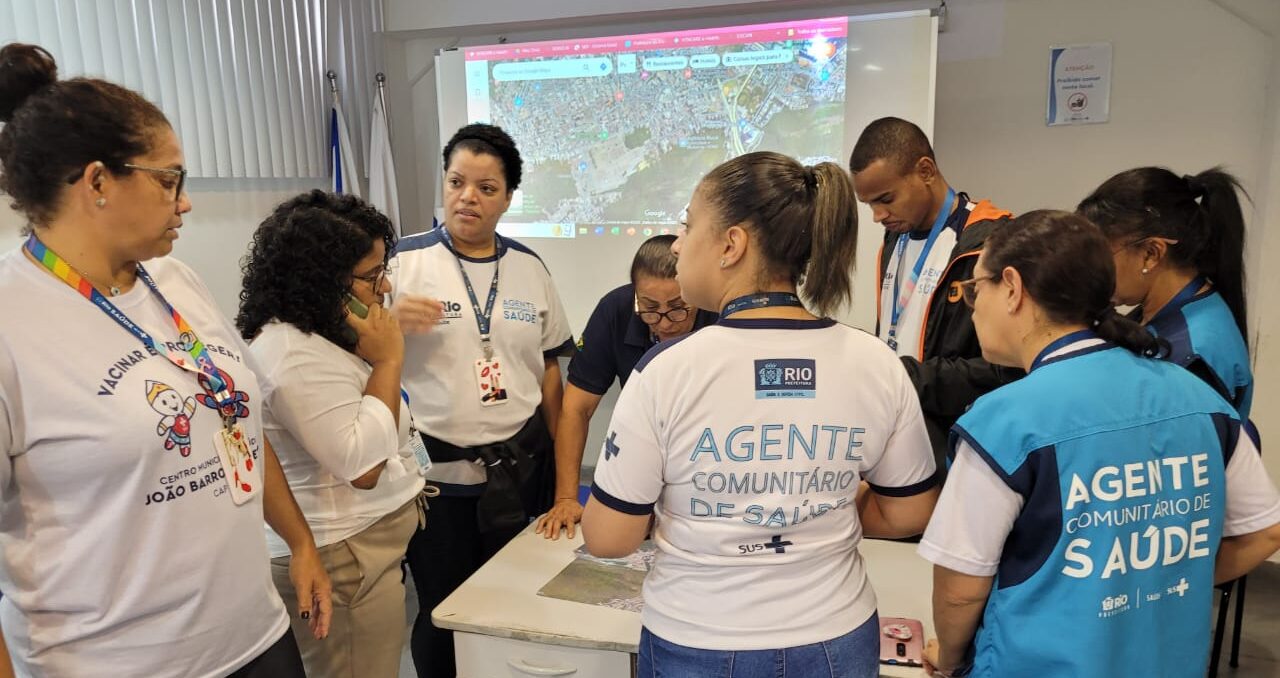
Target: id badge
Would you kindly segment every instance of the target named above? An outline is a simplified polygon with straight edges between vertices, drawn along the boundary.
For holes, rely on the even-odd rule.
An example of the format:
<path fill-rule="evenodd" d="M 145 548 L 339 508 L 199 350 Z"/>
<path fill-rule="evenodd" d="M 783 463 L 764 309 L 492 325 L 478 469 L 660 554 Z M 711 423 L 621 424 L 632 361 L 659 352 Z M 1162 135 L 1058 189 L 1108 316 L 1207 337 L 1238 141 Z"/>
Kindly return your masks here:
<path fill-rule="evenodd" d="M 430 458 L 426 447 L 421 436 L 414 426 L 410 424 L 410 438 L 409 447 L 413 454 L 418 466 L 418 474 L 425 477 L 432 466 L 432 462 Z"/>
<path fill-rule="evenodd" d="M 489 358 L 476 360 L 474 364 L 478 394 L 482 406 L 489 407 L 505 404 L 508 400 L 509 396 L 502 380 L 501 360 L 497 355 Z"/>
<path fill-rule="evenodd" d="M 257 465 L 252 456 L 242 427 L 237 423 L 229 429 L 220 427 L 214 435 L 214 445 L 224 470 L 232 501 L 237 505 L 242 505 L 254 497 L 262 489 L 258 474 L 254 472 Z"/>

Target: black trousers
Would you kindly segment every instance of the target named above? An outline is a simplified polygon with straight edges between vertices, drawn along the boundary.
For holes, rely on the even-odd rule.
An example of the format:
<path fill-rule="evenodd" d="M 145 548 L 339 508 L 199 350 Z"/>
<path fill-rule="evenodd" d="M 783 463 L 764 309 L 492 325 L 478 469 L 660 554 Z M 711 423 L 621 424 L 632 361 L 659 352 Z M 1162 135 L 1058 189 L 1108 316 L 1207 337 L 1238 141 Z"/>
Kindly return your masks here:
<path fill-rule="evenodd" d="M 481 532 L 477 518 L 478 496 L 449 496 L 443 495 L 428 499 L 428 510 L 425 528 L 418 530 L 410 541 L 406 556 L 417 592 L 419 608 L 411 636 L 411 650 L 418 678 L 453 678 L 457 675 L 452 631 L 436 628 L 431 621 L 431 611 L 522 530 L 528 523 L 504 529 Z M 522 499 L 530 521 L 549 509 L 554 492 L 554 446 L 544 427 L 536 445 L 524 445 L 535 461 L 535 471 L 525 487 L 521 488 Z"/>
<path fill-rule="evenodd" d="M 239 669 L 228 676 L 228 678 L 307 678 L 296 640 L 291 630 L 286 630 L 284 635 L 264 652 Z"/>

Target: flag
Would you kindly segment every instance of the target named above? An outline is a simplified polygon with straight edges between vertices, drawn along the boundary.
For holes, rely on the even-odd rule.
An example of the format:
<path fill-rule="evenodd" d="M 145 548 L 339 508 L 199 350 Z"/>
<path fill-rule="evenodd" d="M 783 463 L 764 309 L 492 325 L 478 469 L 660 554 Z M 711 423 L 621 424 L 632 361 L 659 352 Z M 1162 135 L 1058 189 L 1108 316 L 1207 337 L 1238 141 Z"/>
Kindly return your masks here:
<path fill-rule="evenodd" d="M 369 202 L 389 218 L 396 230 L 397 235 L 401 235 L 396 174 L 393 160 L 390 136 L 390 128 L 381 86 L 374 93 L 371 121 L 371 137 L 369 149 Z"/>
<path fill-rule="evenodd" d="M 344 193 L 361 197 L 357 169 L 345 118 L 342 112 L 338 95 L 335 88 L 332 102 L 330 118 L 330 133 L 331 189 L 334 193 Z"/>

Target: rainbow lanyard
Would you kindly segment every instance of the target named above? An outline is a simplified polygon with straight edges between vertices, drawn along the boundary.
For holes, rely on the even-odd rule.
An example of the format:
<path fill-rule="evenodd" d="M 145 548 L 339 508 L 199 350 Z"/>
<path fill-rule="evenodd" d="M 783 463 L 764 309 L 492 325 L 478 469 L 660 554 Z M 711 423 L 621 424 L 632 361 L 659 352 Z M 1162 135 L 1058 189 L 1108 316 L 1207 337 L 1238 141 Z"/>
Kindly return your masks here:
<path fill-rule="evenodd" d="M 93 303 L 107 315 L 140 340 L 152 353 L 164 356 L 172 363 L 182 369 L 207 379 L 209 391 L 219 404 L 219 410 L 228 429 L 235 425 L 234 411 L 234 394 L 230 392 L 220 370 L 214 364 L 204 344 L 181 315 L 167 300 L 141 264 L 137 265 L 137 274 L 167 308 L 179 333 L 179 340 L 190 360 L 182 352 L 170 350 L 158 345 L 150 335 L 130 319 L 64 260 L 31 234 L 23 247 L 40 263 L 53 274 Z"/>

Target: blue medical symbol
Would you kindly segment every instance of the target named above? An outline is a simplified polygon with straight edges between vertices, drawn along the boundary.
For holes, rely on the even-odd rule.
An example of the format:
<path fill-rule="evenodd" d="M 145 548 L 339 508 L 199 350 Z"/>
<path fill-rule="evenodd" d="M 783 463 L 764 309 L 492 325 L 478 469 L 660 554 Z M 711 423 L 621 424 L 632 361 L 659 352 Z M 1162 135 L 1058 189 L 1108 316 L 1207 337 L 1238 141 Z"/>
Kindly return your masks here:
<path fill-rule="evenodd" d="M 785 553 L 785 547 L 793 545 L 793 543 L 789 541 L 782 541 L 781 535 L 774 535 L 771 541 L 764 544 L 764 546 L 775 549 L 775 553 Z"/>

